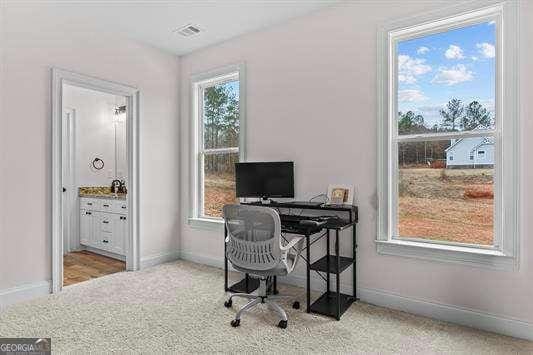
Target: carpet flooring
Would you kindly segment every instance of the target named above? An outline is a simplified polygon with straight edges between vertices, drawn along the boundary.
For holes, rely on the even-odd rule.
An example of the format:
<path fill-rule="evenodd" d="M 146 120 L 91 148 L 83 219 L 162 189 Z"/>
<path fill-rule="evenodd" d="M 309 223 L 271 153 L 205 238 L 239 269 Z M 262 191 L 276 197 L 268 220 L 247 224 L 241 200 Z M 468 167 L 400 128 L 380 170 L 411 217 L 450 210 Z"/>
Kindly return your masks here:
<path fill-rule="evenodd" d="M 533 353 L 533 342 L 521 340 L 454 325 L 366 304 L 361 302 L 353 304 L 340 321 L 291 309 L 292 299 L 282 303 L 289 316 L 289 327 L 284 330 L 277 328 L 278 318 L 261 305 L 243 316 L 240 327 L 232 328 L 229 323 L 245 300 L 236 300 L 230 309 L 224 308 L 223 271 L 183 261 L 178 261 L 135 272 L 123 272 L 105 276 L 68 287 L 60 293 L 9 307 L 0 313 L 0 337 L 51 337 L 53 353 L 121 352 L 150 353 L 172 352 L 177 353 L 295 353 L 423 353 L 502 354 Z M 293 295 L 304 303 L 304 289 L 280 285 L 280 292 Z"/>

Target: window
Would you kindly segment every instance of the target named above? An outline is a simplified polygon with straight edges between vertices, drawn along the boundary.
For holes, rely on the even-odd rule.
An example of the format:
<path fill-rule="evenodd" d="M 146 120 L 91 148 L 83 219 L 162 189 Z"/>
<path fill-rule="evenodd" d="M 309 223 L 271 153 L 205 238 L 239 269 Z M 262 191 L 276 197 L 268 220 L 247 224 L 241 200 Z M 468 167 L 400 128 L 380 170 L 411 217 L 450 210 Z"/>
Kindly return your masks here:
<path fill-rule="evenodd" d="M 464 4 L 462 11 L 456 7 L 437 14 L 428 15 L 426 19 L 408 19 L 383 28 L 380 37 L 380 75 L 381 81 L 379 115 L 380 138 L 378 251 L 388 254 L 414 256 L 444 261 L 456 261 L 502 267 L 513 265 L 517 249 L 517 158 L 516 130 L 518 118 L 517 112 L 516 49 L 516 3 L 504 2 L 484 9 L 473 9 Z M 476 149 L 484 164 L 471 164 Z M 477 150 L 482 145 L 488 149 Z"/>
<path fill-rule="evenodd" d="M 243 148 L 244 137 L 243 122 L 244 116 L 242 74 L 242 66 L 234 66 L 206 74 L 193 77 L 192 91 L 193 95 L 192 125 L 193 129 L 192 166 L 192 187 L 191 217 L 195 220 L 219 220 L 222 215 L 222 209 L 224 205 L 238 202 L 235 193 L 235 163 L 243 159 L 244 155 Z"/>

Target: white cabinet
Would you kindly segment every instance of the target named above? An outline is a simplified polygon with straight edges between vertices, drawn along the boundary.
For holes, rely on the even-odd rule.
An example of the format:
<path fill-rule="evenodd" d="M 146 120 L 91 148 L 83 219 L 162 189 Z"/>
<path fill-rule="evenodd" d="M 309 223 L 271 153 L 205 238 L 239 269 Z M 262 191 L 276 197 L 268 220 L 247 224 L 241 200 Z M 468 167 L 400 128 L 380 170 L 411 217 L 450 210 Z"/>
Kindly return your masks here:
<path fill-rule="evenodd" d="M 94 231 L 94 225 L 93 221 L 94 217 L 92 211 L 88 211 L 84 209 L 80 209 L 80 244 L 86 245 L 90 245 L 92 242 Z"/>
<path fill-rule="evenodd" d="M 80 244 L 103 250 L 120 255 L 126 255 L 128 249 L 127 216 L 127 206 L 126 201 L 120 200 L 85 198 L 80 198 Z"/>

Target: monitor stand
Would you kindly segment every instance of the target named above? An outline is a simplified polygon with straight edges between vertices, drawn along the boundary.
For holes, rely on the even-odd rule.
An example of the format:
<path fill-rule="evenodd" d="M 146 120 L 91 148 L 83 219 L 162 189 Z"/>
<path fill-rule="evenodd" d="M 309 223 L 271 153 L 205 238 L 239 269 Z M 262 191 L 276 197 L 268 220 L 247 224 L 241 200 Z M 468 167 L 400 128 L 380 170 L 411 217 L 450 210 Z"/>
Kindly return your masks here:
<path fill-rule="evenodd" d="M 272 202 L 274 202 L 271 199 L 266 196 L 263 196 L 260 201 L 261 201 L 261 204 L 267 205 L 271 203 Z"/>

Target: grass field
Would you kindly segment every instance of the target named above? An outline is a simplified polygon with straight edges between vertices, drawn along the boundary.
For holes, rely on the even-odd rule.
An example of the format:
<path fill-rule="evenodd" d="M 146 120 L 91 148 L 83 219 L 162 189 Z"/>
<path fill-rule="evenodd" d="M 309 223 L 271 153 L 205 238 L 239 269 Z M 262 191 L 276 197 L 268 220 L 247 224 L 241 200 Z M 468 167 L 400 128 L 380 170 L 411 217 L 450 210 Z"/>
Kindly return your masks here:
<path fill-rule="evenodd" d="M 493 241 L 493 178 L 491 169 L 447 169 L 408 168 L 400 170 L 399 195 L 399 232 L 402 237 L 420 237 L 427 239 L 485 245 L 490 245 Z"/>

